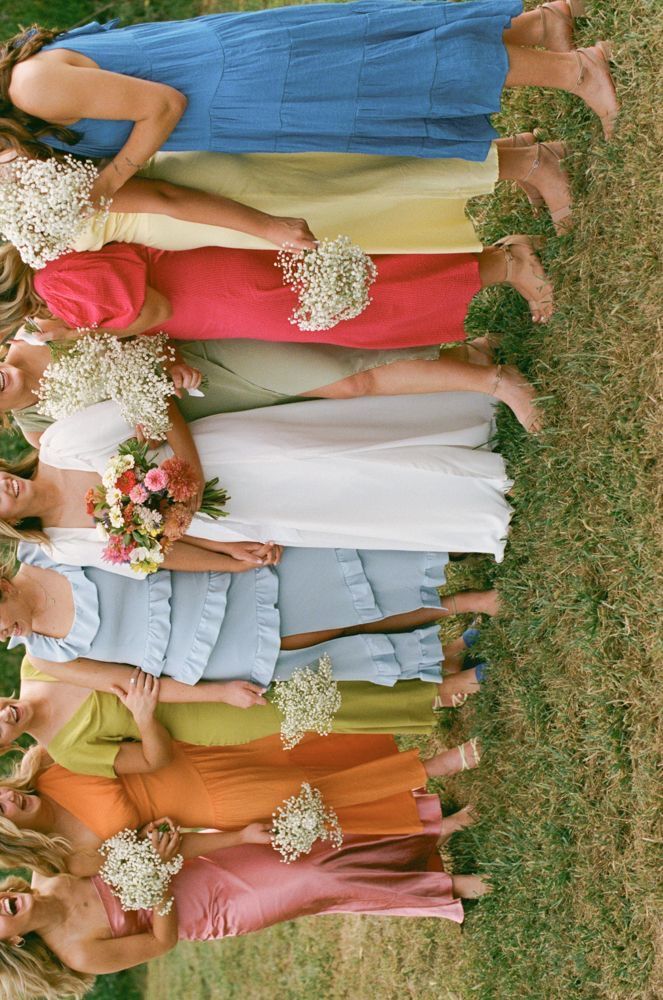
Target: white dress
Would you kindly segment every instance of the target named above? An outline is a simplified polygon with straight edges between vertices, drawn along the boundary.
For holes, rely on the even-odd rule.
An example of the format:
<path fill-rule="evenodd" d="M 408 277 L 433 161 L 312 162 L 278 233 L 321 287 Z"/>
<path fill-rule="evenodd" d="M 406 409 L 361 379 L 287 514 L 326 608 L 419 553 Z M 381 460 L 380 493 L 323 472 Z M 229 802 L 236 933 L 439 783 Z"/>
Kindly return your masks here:
<path fill-rule="evenodd" d="M 207 417 L 189 424 L 207 480 L 216 477 L 229 492 L 228 517 L 216 521 L 196 514 L 188 535 L 221 541 L 256 540 L 295 546 L 489 553 L 502 560 L 511 510 L 504 495 L 510 486 L 502 458 L 491 451 L 494 401 L 480 393 L 444 393 L 440 394 L 314 401 Z M 53 424 L 42 435 L 39 460 L 53 467 L 102 472 L 118 445 L 134 433 L 113 402 L 103 402 Z M 71 565 L 93 565 L 116 570 L 100 558 L 103 544 L 93 529 L 48 528 L 50 557 Z M 162 458 L 171 452 L 166 446 L 159 453 Z"/>

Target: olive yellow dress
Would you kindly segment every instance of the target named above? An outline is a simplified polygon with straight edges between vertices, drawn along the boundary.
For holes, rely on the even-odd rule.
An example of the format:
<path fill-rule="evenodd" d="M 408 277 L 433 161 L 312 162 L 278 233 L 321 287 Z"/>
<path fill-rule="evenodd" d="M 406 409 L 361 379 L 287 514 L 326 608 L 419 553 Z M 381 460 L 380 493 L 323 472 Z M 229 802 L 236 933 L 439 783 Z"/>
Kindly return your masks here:
<path fill-rule="evenodd" d="M 116 696 L 104 692 L 92 691 L 48 745 L 47 750 L 54 761 L 71 772 L 115 778 L 114 762 L 123 741 L 140 739 L 140 735 L 132 716 Z M 334 720 L 333 731 L 337 733 L 360 734 L 401 734 L 424 735 L 429 734 L 434 724 L 433 701 L 438 689 L 434 683 L 418 681 L 401 681 L 389 689 L 367 682 L 339 682 L 342 704 Z M 244 709 L 221 703 L 161 703 L 157 710 L 157 717 L 176 741 L 199 746 L 241 745 L 279 733 L 282 715 L 273 704 Z M 22 682 L 37 680 L 57 683 L 56 679 L 37 670 L 25 657 L 21 667 Z"/>
<path fill-rule="evenodd" d="M 241 154 L 178 152 L 157 154 L 140 173 L 145 178 L 163 180 L 230 198 L 276 216 L 304 217 L 318 238 L 347 235 L 369 253 L 475 253 L 482 247 L 466 211 L 467 199 L 492 192 L 498 176 L 497 146 L 493 143 L 484 162 L 339 153 Z M 165 250 L 184 250 L 204 246 L 223 246 L 254 249 L 274 249 L 267 241 L 235 230 L 177 220 L 165 215 L 110 212 L 106 218 L 94 216 L 72 247 L 75 251 L 97 249 L 109 242 L 133 242 Z"/>

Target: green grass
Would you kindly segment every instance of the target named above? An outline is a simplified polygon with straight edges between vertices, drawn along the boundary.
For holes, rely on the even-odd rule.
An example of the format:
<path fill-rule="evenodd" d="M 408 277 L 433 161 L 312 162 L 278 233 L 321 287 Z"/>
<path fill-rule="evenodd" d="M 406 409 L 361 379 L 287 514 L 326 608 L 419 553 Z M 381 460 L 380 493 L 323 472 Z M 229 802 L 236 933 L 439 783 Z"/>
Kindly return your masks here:
<path fill-rule="evenodd" d="M 655 916 L 661 912 L 660 793 L 655 767 L 660 738 L 660 607 L 659 483 L 656 473 L 660 354 L 660 240 L 656 224 L 657 179 L 660 173 L 660 123 L 656 123 L 656 78 L 663 59 L 662 34 L 652 22 L 657 6 L 644 0 L 591 1 L 592 19 L 580 27 L 580 44 L 608 36 L 616 41 L 616 77 L 624 109 L 614 143 L 605 145 L 596 122 L 574 98 L 531 90 L 508 95 L 501 124 L 504 135 L 540 124 L 547 137 L 569 141 L 579 224 L 571 237 L 556 239 L 546 217 L 534 221 L 522 194 L 501 184 L 496 198 L 473 205 L 485 242 L 510 232 L 541 232 L 550 237 L 544 256 L 557 287 L 557 315 L 548 328 L 533 328 L 518 297 L 502 290 L 483 295 L 472 310 L 470 329 L 500 333 L 504 358 L 516 362 L 539 382 L 548 424 L 538 439 L 526 439 L 508 414 L 501 419 L 500 441 L 516 483 L 512 532 L 504 563 L 496 568 L 482 559 L 454 569 L 454 584 L 475 585 L 495 579 L 504 600 L 504 615 L 483 630 L 482 647 L 493 663 L 491 679 L 473 707 L 441 721 L 437 738 L 448 744 L 469 732 L 481 732 L 487 751 L 480 770 L 447 786 L 444 803 L 475 801 L 481 810 L 481 825 L 454 840 L 449 861 L 457 870 L 490 872 L 496 891 L 469 912 L 464 931 L 442 922 L 350 917 L 309 919 L 214 945 L 183 945 L 149 969 L 146 994 L 149 999 L 204 1000 L 326 998 L 448 1000 L 653 1000 L 663 994 L 660 948 Z M 142 17 L 193 11 L 192 5 L 168 0 L 140 7 Z"/>

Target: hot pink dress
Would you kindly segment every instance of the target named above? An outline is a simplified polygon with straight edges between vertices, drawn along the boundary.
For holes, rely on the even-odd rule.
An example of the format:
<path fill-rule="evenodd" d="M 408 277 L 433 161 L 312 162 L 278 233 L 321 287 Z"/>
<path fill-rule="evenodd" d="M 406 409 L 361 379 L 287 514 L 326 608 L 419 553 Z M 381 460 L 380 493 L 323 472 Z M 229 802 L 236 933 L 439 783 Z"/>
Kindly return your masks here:
<path fill-rule="evenodd" d="M 241 935 L 302 916 L 338 913 L 363 913 L 380 916 L 438 917 L 463 922 L 462 902 L 453 898 L 451 878 L 442 871 L 435 844 L 440 830 L 441 811 L 437 796 L 417 792 L 415 797 L 424 832 L 418 835 L 382 837 L 348 836 L 338 851 L 319 841 L 310 853 L 288 866 L 270 846 L 248 845 L 226 849 L 186 862 L 181 872 L 173 879 L 172 890 L 178 908 L 179 939 L 201 941 Z M 128 936 L 150 928 L 151 911 L 124 912 L 108 887 L 97 876 L 94 882 L 105 909 L 114 938 Z"/>
<path fill-rule="evenodd" d="M 121 330 L 131 325 L 142 311 L 148 286 L 164 294 L 173 310 L 169 320 L 147 333 L 163 330 L 175 339 L 210 339 L 247 338 L 274 341 L 317 342 L 369 349 L 412 347 L 464 339 L 464 321 L 470 301 L 480 288 L 477 254 L 374 255 L 378 276 L 371 289 L 372 302 L 361 315 L 322 332 L 302 332 L 288 321 L 298 301 L 294 293 L 283 285 L 281 269 L 276 266 L 276 252 L 209 247 L 183 251 L 162 251 L 133 244 L 109 244 L 97 251 L 65 254 L 35 274 L 34 287 L 52 313 L 72 328 L 93 327 Z"/>

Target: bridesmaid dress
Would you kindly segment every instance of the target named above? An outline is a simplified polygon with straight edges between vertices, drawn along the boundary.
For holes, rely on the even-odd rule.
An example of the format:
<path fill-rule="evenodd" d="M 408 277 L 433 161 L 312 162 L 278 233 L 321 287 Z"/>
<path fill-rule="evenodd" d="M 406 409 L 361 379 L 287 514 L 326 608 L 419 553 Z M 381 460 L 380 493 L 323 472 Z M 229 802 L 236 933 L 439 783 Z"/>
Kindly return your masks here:
<path fill-rule="evenodd" d="M 150 180 L 160 180 L 226 197 L 276 216 L 305 217 L 316 237 L 333 239 L 343 233 L 369 253 L 477 253 L 483 248 L 466 209 L 468 199 L 493 193 L 499 169 L 497 147 L 493 142 L 485 162 L 458 160 L 333 153 L 271 154 L 232 154 L 197 152 L 157 153 L 138 175 Z M 207 246 L 224 246 L 251 249 L 273 250 L 275 246 L 260 237 L 219 226 L 185 221 L 161 214 L 116 212 L 93 215 L 70 248 L 76 251 L 95 250 L 112 241 L 141 244 L 163 250 L 184 250 Z"/>
<path fill-rule="evenodd" d="M 213 247 L 178 252 L 160 251 L 131 244 L 113 244 L 91 253 L 67 253 L 34 274 L 34 288 L 53 314 L 72 328 L 101 328 L 122 331 L 136 321 L 144 305 L 147 286 L 165 295 L 172 309 L 171 317 L 145 333 L 163 331 L 176 340 L 243 338 L 302 343 L 313 342 L 371 349 L 411 348 L 465 339 L 464 322 L 470 303 L 481 287 L 477 254 L 413 255 L 374 255 L 378 276 L 370 290 L 371 302 L 359 317 L 341 322 L 329 330 L 304 332 L 289 321 L 298 300 L 295 293 L 285 286 L 275 251 L 258 251 Z"/>
<path fill-rule="evenodd" d="M 106 70 L 169 84 L 187 96 L 186 112 L 162 147 L 168 150 L 214 150 L 226 152 L 303 152 L 309 150 L 485 160 L 494 135 L 488 116 L 498 110 L 509 61 L 501 35 L 523 8 L 519 0 L 474 0 L 462 3 L 361 0 L 354 3 L 293 6 L 246 13 L 215 14 L 178 22 L 142 23 L 117 30 L 115 21 L 102 27 L 97 22 L 64 34 L 45 49 L 63 48 L 86 55 Z M 125 144 L 132 122 L 83 119 L 73 126 L 82 135 L 74 151 L 97 158 L 115 154 Z M 54 140 L 53 147 L 68 148 Z"/>

